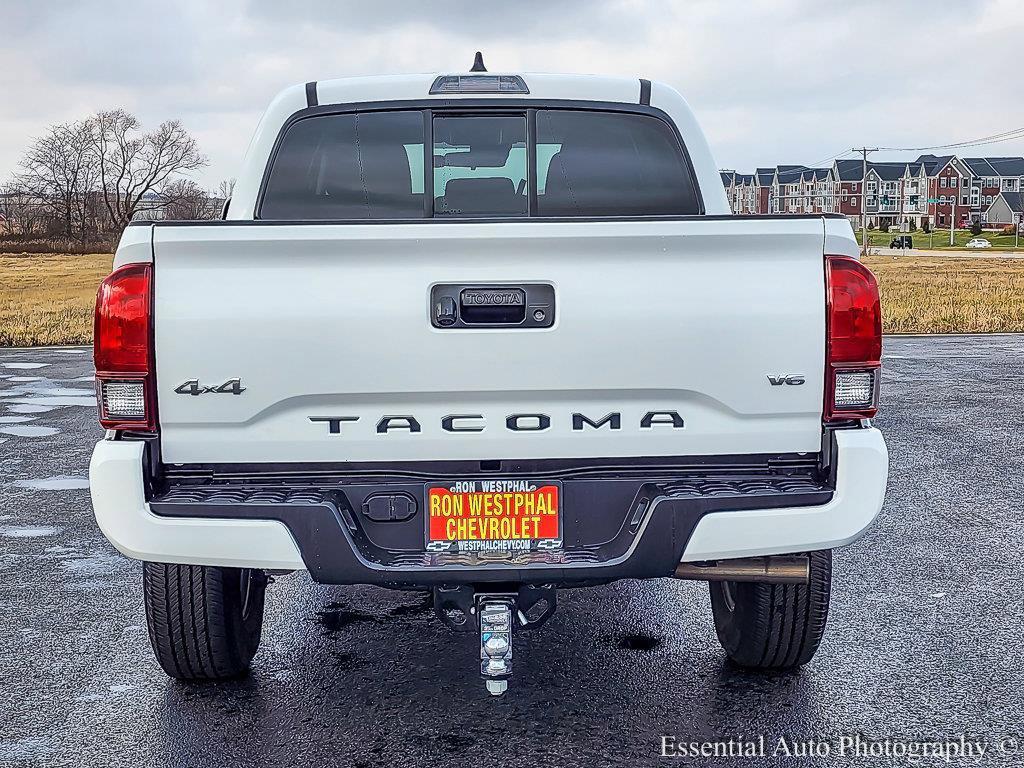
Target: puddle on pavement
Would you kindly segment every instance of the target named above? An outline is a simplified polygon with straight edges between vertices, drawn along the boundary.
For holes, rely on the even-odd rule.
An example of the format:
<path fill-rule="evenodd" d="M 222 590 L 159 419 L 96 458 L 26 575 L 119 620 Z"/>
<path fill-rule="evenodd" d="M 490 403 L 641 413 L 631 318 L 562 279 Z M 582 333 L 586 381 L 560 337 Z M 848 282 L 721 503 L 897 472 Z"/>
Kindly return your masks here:
<path fill-rule="evenodd" d="M 57 407 L 62 406 L 78 406 L 95 407 L 96 404 L 95 395 L 90 393 L 89 397 L 83 396 L 34 396 L 21 393 L 12 401 L 17 405 L 37 405 Z M 14 410 L 13 406 L 9 410 Z"/>
<path fill-rule="evenodd" d="M 23 390 L 30 396 L 38 395 L 56 397 L 77 397 L 82 396 L 95 397 L 95 392 L 90 389 L 50 386 L 23 387 Z"/>
<path fill-rule="evenodd" d="M 61 559 L 61 567 L 66 572 L 75 574 L 78 578 L 92 578 L 109 576 L 113 570 L 117 568 L 121 559 L 108 556 L 90 556 Z"/>
<path fill-rule="evenodd" d="M 316 614 L 318 622 L 329 632 L 336 632 L 351 624 L 367 622 L 379 622 L 379 617 L 352 610 L 339 603 L 331 603 Z"/>
<path fill-rule="evenodd" d="M 0 427 L 0 433 L 18 437 L 44 437 L 57 434 L 60 430 L 50 427 L 28 426 L 9 426 L 7 427 Z"/>
<path fill-rule="evenodd" d="M 49 526 L 18 526 L 0 525 L 0 537 L 9 538 L 40 538 L 55 535 L 61 532 L 61 528 Z"/>
<path fill-rule="evenodd" d="M 393 617 L 400 617 L 417 616 L 429 614 L 433 612 L 433 599 L 432 594 L 426 594 L 419 603 L 408 605 L 397 606 L 389 611 L 389 615 Z"/>
<path fill-rule="evenodd" d="M 358 661 L 358 657 L 354 653 L 343 651 L 332 651 L 331 654 L 334 659 L 334 664 L 337 669 L 345 669 L 352 666 Z"/>
<path fill-rule="evenodd" d="M 12 424 L 23 423 L 33 421 L 33 418 L 25 416 L 0 416 L 0 424 Z"/>
<path fill-rule="evenodd" d="M 32 736 L 13 741 L 9 740 L 0 741 L 0 759 L 7 761 L 27 761 L 31 764 L 40 765 L 45 763 L 45 759 L 55 752 L 54 744 L 47 738 Z"/>
<path fill-rule="evenodd" d="M 390 609 L 385 615 L 373 615 L 352 609 L 343 603 L 336 602 L 326 605 L 323 610 L 316 613 L 316 620 L 329 632 L 336 632 L 347 626 L 358 623 L 374 623 L 386 621 L 392 618 L 400 619 L 433 614 L 433 600 L 431 594 L 426 594 L 418 602 L 407 605 L 400 605 Z"/>
<path fill-rule="evenodd" d="M 43 405 L 16 404 L 7 406 L 6 410 L 12 413 L 29 414 L 35 414 L 48 412 L 54 410 L 60 406 L 50 405 Z"/>
<path fill-rule="evenodd" d="M 626 635 L 619 640 L 618 645 L 619 649 L 646 651 L 650 651 L 656 648 L 662 643 L 662 639 L 657 637 L 642 634 Z"/>
<path fill-rule="evenodd" d="M 76 476 L 60 475 L 46 478 L 19 480 L 14 483 L 15 487 L 40 490 L 60 490 L 87 489 L 89 486 L 88 479 L 83 476 Z"/>
<path fill-rule="evenodd" d="M 0 367 L 15 370 L 32 370 L 40 368 L 47 367 L 50 363 L 28 362 L 6 362 L 0 363 Z"/>

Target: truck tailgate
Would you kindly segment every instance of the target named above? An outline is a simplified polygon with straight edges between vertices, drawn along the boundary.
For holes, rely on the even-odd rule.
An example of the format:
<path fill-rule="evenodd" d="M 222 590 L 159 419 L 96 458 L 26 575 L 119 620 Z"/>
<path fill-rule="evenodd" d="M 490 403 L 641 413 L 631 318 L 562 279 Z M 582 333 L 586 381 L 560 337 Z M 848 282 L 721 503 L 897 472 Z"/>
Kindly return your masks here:
<path fill-rule="evenodd" d="M 639 457 L 816 452 L 820 449 L 825 327 L 823 260 L 824 225 L 821 219 L 698 218 L 671 221 L 447 223 L 342 225 L 281 223 L 154 225 L 155 354 L 162 457 L 168 463 L 386 462 L 534 458 Z M 551 284 L 555 293 L 555 320 L 551 328 L 433 328 L 431 321 L 430 288 L 439 283 L 496 285 Z M 441 427 L 445 416 L 469 417 L 456 423 L 481 431 L 450 432 Z M 207 392 L 237 378 L 239 385 Z"/>

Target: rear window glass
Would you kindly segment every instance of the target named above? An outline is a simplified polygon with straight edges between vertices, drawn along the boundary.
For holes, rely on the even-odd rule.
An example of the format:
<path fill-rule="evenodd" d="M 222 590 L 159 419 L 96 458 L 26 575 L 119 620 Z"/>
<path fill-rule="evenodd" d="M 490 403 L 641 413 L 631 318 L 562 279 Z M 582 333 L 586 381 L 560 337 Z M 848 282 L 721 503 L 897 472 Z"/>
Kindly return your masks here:
<path fill-rule="evenodd" d="M 443 218 L 590 217 L 698 214 L 701 208 L 690 171 L 674 130 L 661 119 L 649 115 L 605 111 L 536 109 L 536 130 L 530 130 L 527 110 L 509 110 L 500 114 L 447 114 L 435 111 L 430 122 L 431 142 L 425 142 L 425 113 L 418 110 L 327 115 L 301 119 L 290 127 L 279 145 L 264 190 L 258 218 L 284 220 L 335 220 Z"/>
<path fill-rule="evenodd" d="M 435 117 L 433 121 L 433 179 L 435 216 L 476 217 L 526 216 L 528 212 L 527 179 L 527 123 L 525 115 L 507 116 L 473 116 Z"/>
<path fill-rule="evenodd" d="M 341 114 L 303 119 L 290 127 L 276 155 L 266 187 L 260 212 L 261 218 L 293 220 L 312 219 L 375 219 L 420 218 L 424 216 L 423 187 L 423 161 L 424 125 L 421 111 Z"/>
<path fill-rule="evenodd" d="M 544 216 L 609 216 L 697 214 L 699 206 L 692 181 L 674 133 L 662 120 L 646 115 L 604 112 L 542 110 L 537 113 L 537 142 L 538 214 Z"/>

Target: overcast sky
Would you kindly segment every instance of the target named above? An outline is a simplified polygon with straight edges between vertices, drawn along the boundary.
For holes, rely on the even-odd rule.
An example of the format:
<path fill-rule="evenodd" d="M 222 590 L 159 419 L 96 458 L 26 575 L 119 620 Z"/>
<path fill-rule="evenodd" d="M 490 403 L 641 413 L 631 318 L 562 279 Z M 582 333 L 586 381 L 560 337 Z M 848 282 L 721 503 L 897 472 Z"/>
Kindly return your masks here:
<path fill-rule="evenodd" d="M 297 82 L 358 74 L 465 71 L 478 47 L 492 70 L 578 72 L 644 77 L 666 81 L 684 94 L 702 122 L 720 166 L 748 171 L 759 165 L 820 162 L 854 145 L 906 147 L 951 143 L 1024 127 L 1024 2 L 1017 0 L 781 0 L 774 2 L 634 0 L 521 0 L 505 3 L 408 0 L 240 0 L 153 2 L 146 0 L 0 0 L 0 181 L 10 176 L 29 140 L 53 123 L 82 117 L 100 108 L 125 107 L 151 128 L 166 118 L 180 118 L 198 139 L 211 164 L 195 178 L 207 187 L 234 174 L 261 111 L 279 89 Z M 959 151 L 966 155 L 1024 155 L 1024 139 Z"/>

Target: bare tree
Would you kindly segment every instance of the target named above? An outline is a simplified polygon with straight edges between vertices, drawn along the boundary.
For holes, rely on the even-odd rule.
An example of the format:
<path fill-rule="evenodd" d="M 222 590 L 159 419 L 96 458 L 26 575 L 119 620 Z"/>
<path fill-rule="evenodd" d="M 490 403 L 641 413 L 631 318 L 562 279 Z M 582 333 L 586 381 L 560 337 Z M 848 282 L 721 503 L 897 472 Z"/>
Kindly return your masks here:
<path fill-rule="evenodd" d="M 46 223 L 51 215 L 50 205 L 17 183 L 10 183 L 0 187 L 0 215 L 6 220 L 6 235 L 37 236 L 44 234 Z"/>
<path fill-rule="evenodd" d="M 178 121 L 167 121 L 150 133 L 143 132 L 137 119 L 125 110 L 100 111 L 91 118 L 52 126 L 44 135 L 34 141 L 23 157 L 15 180 L 18 188 L 47 211 L 40 235 L 57 235 L 85 240 L 92 235 L 121 229 L 140 213 L 159 210 L 174 202 L 196 210 L 199 194 L 205 201 L 209 196 L 197 187 L 182 183 L 182 174 L 206 165 L 206 158 L 199 152 L 196 141 Z"/>
<path fill-rule="evenodd" d="M 219 209 L 217 212 L 217 218 L 226 218 L 233 193 L 236 183 L 236 178 L 232 177 L 231 178 L 220 181 L 217 188 L 216 193 Z"/>
<path fill-rule="evenodd" d="M 88 225 L 85 209 L 85 198 L 92 189 L 98 172 L 97 159 L 92 150 L 92 122 L 85 120 L 52 126 L 47 133 L 35 141 L 21 160 L 16 182 L 50 209 L 52 218 L 59 222 L 61 233 L 68 237 L 85 236 Z"/>
<path fill-rule="evenodd" d="M 215 195 L 223 201 L 227 201 L 232 197 L 236 182 L 236 178 L 232 177 L 232 178 L 223 180 L 219 182 Z"/>
<path fill-rule="evenodd" d="M 125 227 L 138 213 L 158 209 L 167 204 L 163 194 L 164 188 L 180 174 L 206 166 L 207 160 L 199 151 L 196 141 L 177 120 L 163 122 L 154 132 L 143 133 L 136 117 L 123 110 L 100 111 L 92 120 L 93 146 L 99 169 L 99 184 L 110 221 L 117 228 Z"/>
<path fill-rule="evenodd" d="M 178 179 L 165 185 L 160 196 L 164 202 L 164 218 L 172 220 L 186 220 L 209 219 L 215 217 L 217 207 L 207 191 L 190 179 Z"/>

